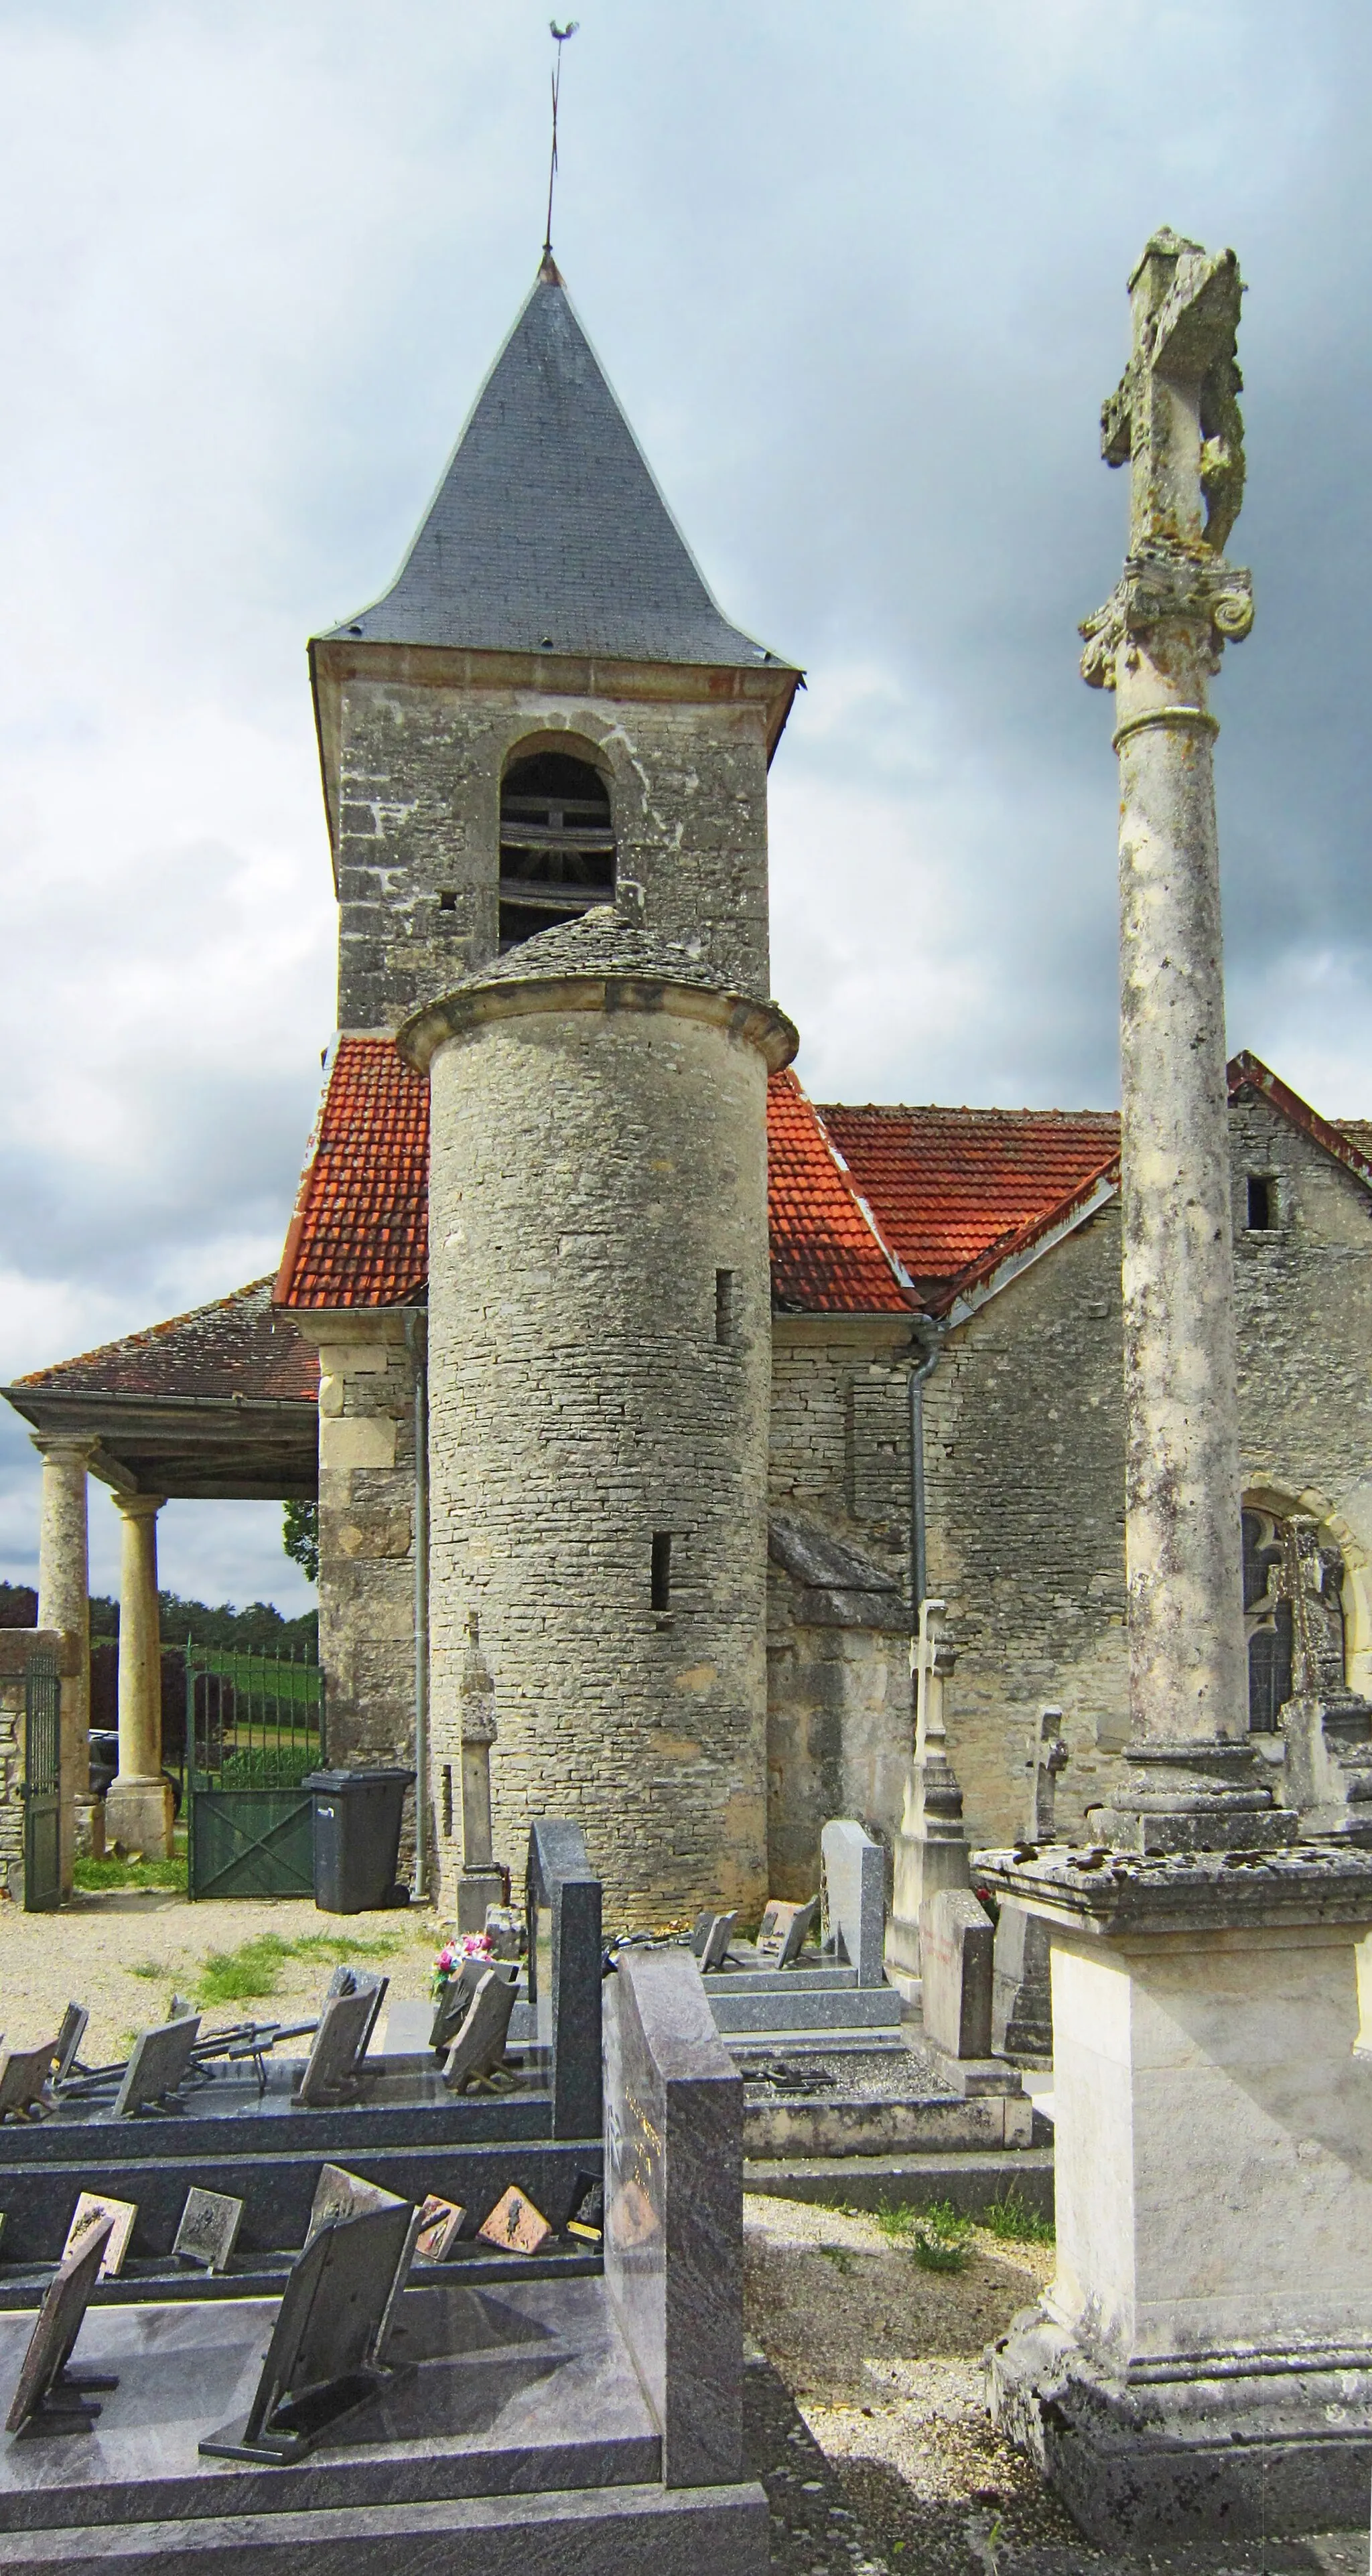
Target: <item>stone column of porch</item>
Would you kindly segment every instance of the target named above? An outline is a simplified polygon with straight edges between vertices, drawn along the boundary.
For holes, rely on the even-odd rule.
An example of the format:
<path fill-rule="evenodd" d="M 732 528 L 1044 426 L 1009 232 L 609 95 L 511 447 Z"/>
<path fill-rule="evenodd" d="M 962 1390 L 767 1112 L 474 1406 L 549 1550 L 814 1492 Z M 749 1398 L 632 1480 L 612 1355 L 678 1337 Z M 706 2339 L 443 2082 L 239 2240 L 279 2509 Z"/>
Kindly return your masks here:
<path fill-rule="evenodd" d="M 60 1865 L 63 1894 L 70 1892 L 75 1853 L 101 1848 L 102 1812 L 90 1789 L 90 1632 L 88 1527 L 88 1472 L 97 1441 L 54 1434 L 33 1435 L 42 1463 L 37 1627 L 61 1632 L 70 1642 L 71 1669 L 63 1672 L 61 1707 L 60 1778 L 61 1788 Z"/>
<path fill-rule="evenodd" d="M 168 1857 L 172 1848 L 174 1805 L 172 1788 L 163 1776 L 161 1734 L 161 1646 L 155 1521 L 166 1497 L 118 1492 L 113 1498 L 123 1520 L 118 1681 L 119 1768 L 106 1796 L 106 1837 L 148 1857 Z"/>
<path fill-rule="evenodd" d="M 1132 279 L 1132 360 L 1101 421 L 1106 461 L 1131 464 L 1131 534 L 1122 581 L 1085 630 L 1084 677 L 1116 692 L 1120 825 L 1127 1560 L 1132 1732 L 1123 1784 L 1097 1817 L 1097 1845 L 981 1856 L 978 1875 L 1051 1925 L 1057 2277 L 992 2355 L 993 2412 L 1041 2462 L 1084 2527 L 1108 2545 L 1365 2524 L 1372 2453 L 1372 2035 L 1372 1855 L 1343 1846 L 1297 1846 L 1298 1816 L 1275 1805 L 1249 1753 L 1240 1562 L 1240 1489 L 1219 888 L 1207 679 L 1253 619 L 1249 580 L 1221 552 L 1240 503 L 1243 467 L 1235 346 L 1241 289 L 1235 260 L 1164 233 L 1152 238 Z"/>

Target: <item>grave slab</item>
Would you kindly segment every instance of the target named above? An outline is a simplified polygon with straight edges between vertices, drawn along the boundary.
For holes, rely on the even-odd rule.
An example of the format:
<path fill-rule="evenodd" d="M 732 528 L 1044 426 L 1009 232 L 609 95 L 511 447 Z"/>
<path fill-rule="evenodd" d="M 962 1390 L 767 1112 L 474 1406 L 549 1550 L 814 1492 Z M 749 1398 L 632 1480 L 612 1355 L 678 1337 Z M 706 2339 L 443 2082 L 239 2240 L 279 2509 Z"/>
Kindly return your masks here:
<path fill-rule="evenodd" d="M 855 1820 L 839 1819 L 826 1822 L 821 1833 L 822 1943 L 853 1966 L 859 1988 L 884 1985 L 886 1853 Z"/>

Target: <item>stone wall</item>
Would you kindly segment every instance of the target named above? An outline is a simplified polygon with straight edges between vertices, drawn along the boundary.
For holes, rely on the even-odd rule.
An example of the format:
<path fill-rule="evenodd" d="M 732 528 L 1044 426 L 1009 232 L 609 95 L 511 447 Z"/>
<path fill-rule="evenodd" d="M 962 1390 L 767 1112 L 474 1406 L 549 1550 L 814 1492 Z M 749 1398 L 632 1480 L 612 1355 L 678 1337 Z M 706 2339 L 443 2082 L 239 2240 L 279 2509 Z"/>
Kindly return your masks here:
<path fill-rule="evenodd" d="M 909 1665 L 909 1323 L 901 1317 L 876 1319 L 774 1317 L 769 1505 L 775 1521 L 768 1604 L 768 1857 L 773 1893 L 807 1897 L 818 1884 L 820 1829 L 830 1816 L 854 1816 L 888 1845 L 899 1824 L 904 1777 L 913 1745 Z M 776 1531 L 798 1534 L 802 1547 L 778 1549 Z M 778 1554 L 799 1565 L 807 1538 L 812 1562 L 792 1572 Z M 826 1565 L 824 1540 L 839 1544 Z"/>
<path fill-rule="evenodd" d="M 444 1891 L 457 1861 L 460 1813 L 444 1836 L 442 1770 L 459 1777 L 459 1691 L 468 1611 L 477 1610 L 500 1733 L 491 1761 L 497 1856 L 518 1864 L 532 1813 L 566 1816 L 582 1824 L 611 1925 L 688 1917 L 705 1901 L 754 1909 L 765 1895 L 765 1488 L 770 1339 L 765 1187 L 765 1063 L 751 1045 L 695 1018 L 627 1007 L 605 1013 L 552 1010 L 495 1020 L 444 1043 L 433 1058 L 430 1332 L 433 1746 Z M 671 1536 L 669 1606 L 653 1606 L 653 1536 Z M 716 1271 L 734 1273 L 728 1339 L 717 1340 Z"/>
<path fill-rule="evenodd" d="M 338 860 L 340 923 L 338 1024 L 342 1030 L 393 1030 L 414 1007 L 451 989 L 469 969 L 494 957 L 497 945 L 500 783 L 511 755 L 551 747 L 598 765 L 609 787 L 619 880 L 635 880 L 645 891 L 644 926 L 661 938 L 698 944 L 731 987 L 763 997 L 768 991 L 765 709 L 759 704 L 611 703 L 547 698 L 531 690 L 420 687 L 354 678 L 344 686 Z"/>
<path fill-rule="evenodd" d="M 1057 1815 L 1066 1833 L 1082 1831 L 1085 1807 L 1106 1797 L 1129 1731 L 1123 1547 L 1123 1424 L 1119 1209 L 1116 1202 L 1069 1236 L 952 1333 L 925 1393 L 930 1592 L 945 1596 L 960 1655 L 947 1698 L 949 1740 L 973 1839 L 997 1843 L 1024 1829 L 1027 1807 L 1026 1759 L 1039 1705 L 1061 1703 L 1071 1762 L 1059 1782 Z M 1308 1510 L 1327 1525 L 1343 1551 L 1350 1676 L 1361 1689 L 1372 1684 L 1372 1197 L 1358 1181 L 1267 1103 L 1246 1092 L 1231 1113 L 1243 1492 L 1279 1510 Z M 1249 1231 L 1245 1180 L 1251 1171 L 1276 1184 L 1277 1225 Z"/>
<path fill-rule="evenodd" d="M 24 1776 L 25 1668 L 35 1649 L 56 1654 L 61 1680 L 61 1726 L 65 1736 L 73 1724 L 81 1702 L 78 1641 L 52 1630 L 0 1628 L 0 1898 L 7 1892 L 14 1902 L 22 1904 L 24 1889 L 24 1806 L 21 1792 Z"/>
<path fill-rule="evenodd" d="M 337 1765 L 413 1763 L 415 1704 L 414 1605 L 415 1420 L 414 1363 L 406 1340 L 407 1310 L 299 1314 L 293 1319 L 320 1351 L 319 1574 L 319 1651 L 325 1679 L 329 1762 Z M 419 1309 L 408 1318 L 422 1358 L 423 1314 Z M 406 1851 L 412 1848 L 407 1805 Z"/>

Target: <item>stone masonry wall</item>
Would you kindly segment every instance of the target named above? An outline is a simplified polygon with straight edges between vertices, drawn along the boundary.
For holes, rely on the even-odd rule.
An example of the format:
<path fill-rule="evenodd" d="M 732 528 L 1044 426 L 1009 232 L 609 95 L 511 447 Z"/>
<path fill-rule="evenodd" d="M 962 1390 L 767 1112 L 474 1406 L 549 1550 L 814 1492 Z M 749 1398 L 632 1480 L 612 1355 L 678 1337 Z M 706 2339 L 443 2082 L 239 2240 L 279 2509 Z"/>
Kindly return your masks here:
<path fill-rule="evenodd" d="M 768 1849 L 772 1893 L 804 1897 L 817 1887 L 820 1828 L 830 1816 L 854 1816 L 888 1843 L 899 1825 L 903 1784 L 912 1748 L 908 1634 L 856 1624 L 820 1624 L 807 1617 L 804 1591 L 775 1563 L 769 1570 Z M 909 1325 L 902 1317 L 871 1323 L 779 1315 L 773 1321 L 770 1507 L 857 1548 L 894 1582 L 909 1604 Z"/>
<path fill-rule="evenodd" d="M 612 1013 L 548 1013 L 490 1022 L 441 1046 L 433 1061 L 430 1325 L 432 1734 L 444 1891 L 457 1863 L 460 1813 L 443 1836 L 442 1769 L 459 1778 L 458 1695 L 468 1610 L 477 1609 L 499 1732 L 491 1757 L 496 1853 L 517 1865 L 533 1813 L 577 1819 L 606 1890 L 606 1925 L 688 1918 L 705 1901 L 756 1909 L 765 1894 L 765 1483 L 770 1342 L 765 1187 L 765 1065 L 750 1045 L 695 1020 L 624 1008 Z M 671 1603 L 654 1609 L 650 1576 L 654 1533 L 671 1535 Z M 716 1340 L 716 1272 L 735 1276 L 729 1341 Z"/>
<path fill-rule="evenodd" d="M 415 1455 L 413 1363 L 405 1342 L 405 1315 L 398 1311 L 299 1318 L 320 1347 L 319 1593 L 321 1662 L 325 1677 L 329 1762 L 334 1765 L 414 1763 L 414 1552 Z M 408 1801 L 404 1853 L 413 1849 Z"/>
<path fill-rule="evenodd" d="M 500 778 L 515 749 L 558 748 L 599 765 L 609 784 L 619 875 L 645 888 L 644 926 L 662 938 L 698 943 L 728 985 L 762 997 L 768 992 L 766 745 L 762 710 L 750 705 L 626 704 L 545 698 L 533 691 L 433 689 L 354 679 L 344 689 L 338 861 L 340 909 L 338 1026 L 345 1031 L 393 1030 L 420 1002 L 435 998 L 497 952 Z"/>
<path fill-rule="evenodd" d="M 953 1334 L 925 1392 L 930 1591 L 945 1596 L 961 1652 L 947 1698 L 950 1745 L 974 1841 L 1004 1841 L 1026 1824 L 1028 1744 L 1039 1705 L 1060 1702 L 1071 1760 L 1058 1785 L 1058 1819 L 1067 1834 L 1083 1830 L 1085 1808 L 1105 1798 L 1129 1730 L 1123 1546 L 1123 1417 L 1118 1206 L 1113 1204 L 1047 1254 Z M 1231 1113 L 1243 1491 L 1282 1510 L 1299 1506 L 1326 1522 L 1343 1549 L 1351 1679 L 1372 1686 L 1372 1195 L 1269 1104 L 1246 1093 Z M 1279 1222 L 1269 1230 L 1246 1229 L 1247 1173 L 1275 1181 Z"/>

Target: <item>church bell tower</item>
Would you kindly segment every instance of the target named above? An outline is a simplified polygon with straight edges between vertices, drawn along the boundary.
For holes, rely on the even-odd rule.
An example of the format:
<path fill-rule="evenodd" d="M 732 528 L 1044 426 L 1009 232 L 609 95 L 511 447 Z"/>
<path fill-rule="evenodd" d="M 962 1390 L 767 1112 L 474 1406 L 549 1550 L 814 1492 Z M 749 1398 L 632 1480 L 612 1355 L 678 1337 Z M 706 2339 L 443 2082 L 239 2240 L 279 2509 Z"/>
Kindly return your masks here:
<path fill-rule="evenodd" d="M 431 1089 L 429 1296 L 430 1726 L 428 1809 L 441 1903 L 455 1903 L 460 1851 L 461 1673 L 471 1613 L 494 1681 L 497 1738 L 491 1761 L 497 1851 L 517 1857 L 534 1813 L 580 1820 L 615 1922 L 660 1922 L 710 1899 L 747 1907 L 766 1893 L 765 1513 L 770 1354 L 765 1115 L 767 1074 L 795 1052 L 795 1031 L 769 1000 L 766 777 L 800 674 L 726 621 L 707 590 L 547 256 L 391 591 L 310 648 L 340 912 L 339 1030 L 391 1036 Z"/>

